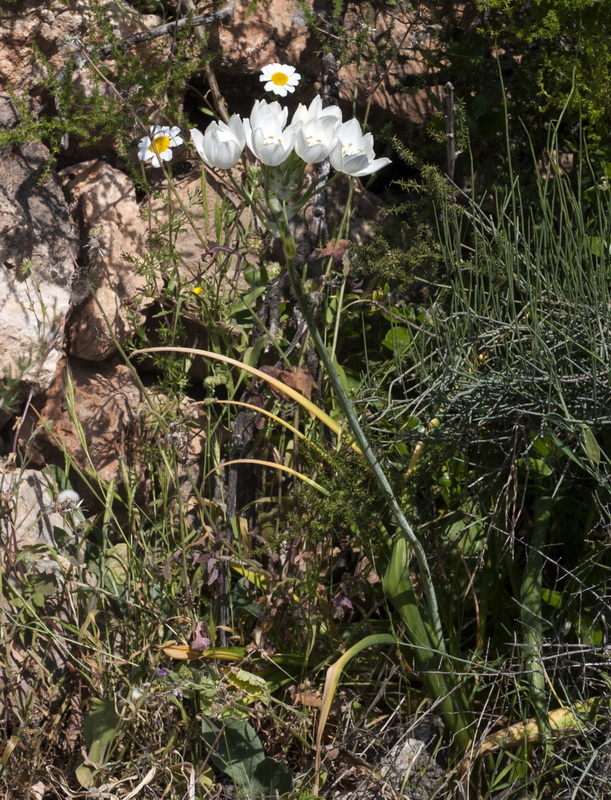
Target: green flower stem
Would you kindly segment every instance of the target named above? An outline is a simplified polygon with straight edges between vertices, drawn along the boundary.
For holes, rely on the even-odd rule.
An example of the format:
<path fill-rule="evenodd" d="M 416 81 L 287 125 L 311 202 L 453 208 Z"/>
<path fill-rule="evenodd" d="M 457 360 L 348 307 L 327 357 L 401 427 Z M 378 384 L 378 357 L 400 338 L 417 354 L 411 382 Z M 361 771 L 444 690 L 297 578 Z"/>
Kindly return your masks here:
<path fill-rule="evenodd" d="M 417 662 L 430 693 L 437 701 L 449 731 L 453 733 L 455 748 L 465 753 L 470 741 L 470 727 L 465 721 L 467 706 L 461 687 L 453 676 L 453 668 L 447 653 L 439 609 L 432 577 L 424 549 L 407 520 L 384 471 L 358 419 L 333 363 L 333 359 L 322 338 L 302 286 L 302 281 L 295 264 L 297 246 L 290 229 L 289 218 L 296 208 L 301 208 L 308 198 L 301 198 L 301 202 L 289 203 L 283 197 L 282 206 L 275 212 L 275 221 L 265 220 L 254 196 L 234 182 L 234 186 L 249 204 L 266 229 L 281 240 L 287 264 L 289 277 L 294 294 L 315 346 L 322 361 L 350 430 L 387 502 L 401 535 L 391 542 L 389 566 L 384 582 L 386 596 L 395 607 L 405 623 L 407 636 L 413 648 Z M 425 606 L 418 599 L 410 577 L 408 543 L 411 547 L 417 562 L 426 600 Z M 269 175 L 265 174 L 264 195 L 268 203 Z M 331 181 L 311 190 L 307 197 L 323 190 Z"/>
<path fill-rule="evenodd" d="M 525 647 L 524 652 L 524 664 L 528 679 L 531 702 L 542 734 L 548 727 L 548 709 L 545 673 L 542 658 L 543 632 L 543 606 L 542 602 L 543 570 L 545 558 L 543 550 L 545 546 L 554 502 L 550 496 L 544 496 L 537 499 L 534 510 L 533 528 L 530 547 L 527 553 L 526 565 L 521 584 L 521 617 Z"/>
<path fill-rule="evenodd" d="M 452 676 L 453 669 L 446 651 L 440 614 L 432 577 L 424 549 L 404 515 L 388 479 L 355 413 L 351 402 L 342 384 L 331 357 L 320 334 L 294 263 L 296 244 L 288 229 L 286 216 L 278 220 L 292 288 L 313 340 L 355 441 L 360 448 L 391 510 L 394 519 L 402 535 L 392 543 L 391 557 L 384 581 L 385 592 L 406 624 L 406 633 L 414 649 L 416 659 L 430 692 L 437 700 L 446 723 L 459 750 L 466 751 L 471 737 L 464 716 L 466 705 L 462 692 Z M 414 553 L 419 569 L 427 605 L 428 614 L 424 617 L 409 574 L 408 542 Z"/>
<path fill-rule="evenodd" d="M 420 571 L 434 634 L 437 640 L 436 645 L 441 652 L 445 652 L 442 624 L 432 578 L 424 549 L 409 524 L 397 500 L 389 481 L 362 428 L 355 413 L 351 402 L 342 384 L 331 357 L 319 332 L 309 304 L 302 288 L 301 279 L 296 273 L 294 258 L 296 248 L 292 236 L 290 242 L 283 239 L 292 288 L 319 355 L 324 365 L 340 406 L 356 442 L 363 454 L 390 508 L 397 525 L 413 549 Z"/>

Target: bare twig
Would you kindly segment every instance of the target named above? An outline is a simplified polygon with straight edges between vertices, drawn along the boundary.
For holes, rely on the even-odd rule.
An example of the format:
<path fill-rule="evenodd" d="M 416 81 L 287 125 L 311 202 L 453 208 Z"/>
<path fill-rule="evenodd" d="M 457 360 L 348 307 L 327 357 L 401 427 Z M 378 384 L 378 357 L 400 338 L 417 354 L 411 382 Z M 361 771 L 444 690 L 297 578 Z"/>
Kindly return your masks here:
<path fill-rule="evenodd" d="M 215 108 L 220 118 L 227 124 L 230 117 L 227 106 L 219 88 L 215 73 L 211 68 L 209 64 L 206 65 L 206 78 L 214 103 Z M 233 19 L 234 9 L 234 2 L 229 2 L 222 9 L 217 12 L 217 20 L 219 14 L 223 13 L 223 21 L 229 22 Z M 203 32 L 196 27 L 195 32 L 199 39 L 202 47 L 202 55 L 207 54 L 207 44 Z M 183 0 L 183 1 L 189 12 L 193 13 L 196 10 L 192 0 Z"/>
<path fill-rule="evenodd" d="M 452 181 L 454 177 L 456 158 L 456 148 L 454 124 L 455 108 L 453 84 L 449 82 L 445 84 L 443 91 L 443 100 L 445 116 L 446 132 L 447 162 L 447 166 L 446 175 Z"/>
<path fill-rule="evenodd" d="M 233 14 L 233 3 L 230 3 L 221 9 L 192 17 L 186 17 L 157 27 L 151 30 L 139 32 L 128 37 L 117 45 L 107 45 L 97 50 L 98 57 L 102 60 L 109 58 L 116 49 L 123 52 L 132 46 L 167 35 L 171 35 L 188 24 L 195 27 L 212 24 L 216 22 L 226 22 L 231 21 Z M 191 10 L 195 10 L 191 3 Z"/>

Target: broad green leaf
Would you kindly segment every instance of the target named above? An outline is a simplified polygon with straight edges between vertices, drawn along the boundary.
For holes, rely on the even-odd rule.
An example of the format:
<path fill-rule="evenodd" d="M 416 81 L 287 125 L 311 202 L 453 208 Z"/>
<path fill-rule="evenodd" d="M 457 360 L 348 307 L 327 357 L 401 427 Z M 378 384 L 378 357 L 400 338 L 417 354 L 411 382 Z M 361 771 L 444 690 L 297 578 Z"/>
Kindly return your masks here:
<path fill-rule="evenodd" d="M 291 773 L 284 762 L 265 757 L 262 744 L 255 730 L 248 721 L 227 719 L 223 723 L 213 720 L 202 718 L 202 737 L 210 749 L 210 759 L 216 768 L 230 776 L 238 788 L 242 789 L 249 798 L 271 797 L 290 791 L 292 787 Z"/>
<path fill-rule="evenodd" d="M 398 326 L 394 326 L 387 333 L 382 343 L 386 347 L 393 352 L 406 350 L 413 341 L 413 335 L 409 328 Z"/>
<path fill-rule="evenodd" d="M 601 450 L 594 434 L 589 426 L 584 425 L 582 430 L 583 442 L 583 446 L 587 456 L 594 465 L 595 467 L 599 467 L 601 459 Z"/>
<path fill-rule="evenodd" d="M 104 700 L 94 699 L 90 710 L 84 725 L 84 735 L 88 748 L 88 760 L 99 767 L 104 765 L 108 748 L 115 736 L 120 720 L 119 716 L 116 711 L 114 699 L 108 699 Z M 83 764 L 78 767 L 76 771 L 77 778 L 84 788 L 92 788 L 94 779 L 94 771 L 90 765 Z"/>
<path fill-rule="evenodd" d="M 292 788 L 292 770 L 290 770 L 284 761 L 267 757 L 256 766 L 254 775 L 255 781 L 254 780 L 256 790 L 265 798 L 274 798 L 280 795 L 290 792 Z"/>
<path fill-rule="evenodd" d="M 256 767 L 265 757 L 262 744 L 253 727 L 245 720 L 234 720 L 228 719 L 223 722 L 204 718 L 202 720 L 202 737 L 210 751 L 210 759 L 215 767 L 232 778 L 237 785 L 253 792 L 252 779 Z"/>

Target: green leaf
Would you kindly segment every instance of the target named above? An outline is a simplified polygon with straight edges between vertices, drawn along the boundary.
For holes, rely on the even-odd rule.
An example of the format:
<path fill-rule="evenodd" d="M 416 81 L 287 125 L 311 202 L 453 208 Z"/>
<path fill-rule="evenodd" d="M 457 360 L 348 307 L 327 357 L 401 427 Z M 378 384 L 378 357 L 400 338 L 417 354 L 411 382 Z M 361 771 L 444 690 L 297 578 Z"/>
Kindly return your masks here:
<path fill-rule="evenodd" d="M 601 450 L 595 436 L 590 427 L 584 425 L 582 429 L 583 445 L 585 452 L 590 461 L 594 464 L 595 467 L 599 467 L 601 459 Z"/>
<path fill-rule="evenodd" d="M 89 750 L 90 759 L 97 763 L 102 763 L 104 755 L 108 746 L 113 740 L 120 719 L 116 711 L 114 698 L 104 699 L 94 699 L 89 713 L 84 725 L 84 734 Z"/>
<path fill-rule="evenodd" d="M 280 761 L 269 757 L 267 757 L 258 764 L 255 770 L 255 781 L 258 786 L 258 790 L 265 798 L 273 798 L 291 791 L 292 787 L 292 770 L 290 770 L 284 761 Z"/>
<path fill-rule="evenodd" d="M 202 718 L 202 737 L 210 749 L 210 758 L 215 767 L 232 778 L 236 785 L 252 792 L 254 788 L 253 782 L 256 767 L 263 761 L 265 757 L 262 744 L 254 729 L 247 721 L 226 719 L 224 723 Z"/>
<path fill-rule="evenodd" d="M 555 608 L 561 609 L 563 605 L 563 596 L 559 591 L 543 588 L 541 593 L 543 601 Z"/>
<path fill-rule="evenodd" d="M 393 326 L 387 333 L 382 343 L 382 345 L 386 347 L 393 352 L 398 351 L 404 351 L 410 346 L 413 341 L 413 335 L 409 328 L 398 326 Z"/>
<path fill-rule="evenodd" d="M 127 543 L 120 542 L 114 545 L 108 551 L 108 556 L 105 565 L 106 578 L 110 577 L 114 585 L 121 585 L 125 584 L 127 577 L 128 547 Z"/>
<path fill-rule="evenodd" d="M 252 697 L 258 697 L 267 694 L 267 688 L 266 681 L 260 676 L 239 668 L 234 671 L 231 669 L 227 672 L 226 676 L 229 683 Z"/>
<path fill-rule="evenodd" d="M 255 730 L 247 721 L 227 719 L 222 723 L 214 720 L 202 718 L 202 737 L 210 749 L 210 758 L 215 767 L 232 778 L 238 788 L 242 789 L 250 797 L 276 797 L 276 790 L 282 794 L 292 789 L 292 775 L 285 763 L 271 758 L 265 757 L 262 744 Z"/>
<path fill-rule="evenodd" d="M 107 751 L 115 736 L 120 720 L 116 711 L 114 699 L 94 699 L 90 710 L 84 725 L 84 732 L 85 740 L 88 746 L 88 760 L 98 766 L 103 766 L 106 760 Z M 76 769 L 77 778 L 84 788 L 89 788 L 93 785 L 94 777 L 94 772 L 90 766 L 84 764 Z"/>

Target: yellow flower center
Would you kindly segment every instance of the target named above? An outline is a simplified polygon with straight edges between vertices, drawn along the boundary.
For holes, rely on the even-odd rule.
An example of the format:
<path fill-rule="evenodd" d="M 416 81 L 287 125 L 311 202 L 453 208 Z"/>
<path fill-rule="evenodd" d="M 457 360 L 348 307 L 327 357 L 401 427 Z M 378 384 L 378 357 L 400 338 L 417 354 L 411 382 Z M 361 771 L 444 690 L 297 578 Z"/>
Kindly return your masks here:
<path fill-rule="evenodd" d="M 169 149 L 171 144 L 170 139 L 167 135 L 162 134 L 155 137 L 151 143 L 149 147 L 149 151 L 153 153 L 160 154 L 164 152 Z"/>
<path fill-rule="evenodd" d="M 276 72 L 271 75 L 271 81 L 277 86 L 283 86 L 287 84 L 289 80 L 289 76 L 283 72 Z"/>

